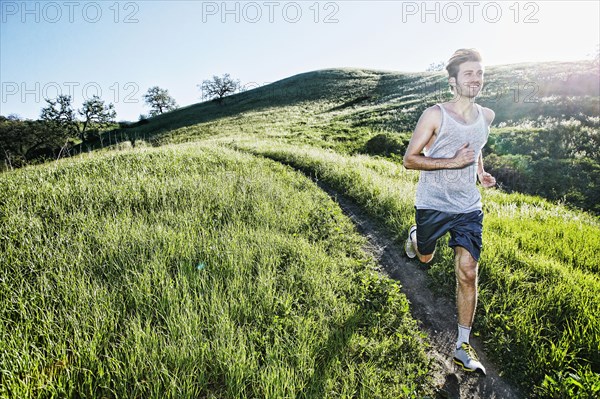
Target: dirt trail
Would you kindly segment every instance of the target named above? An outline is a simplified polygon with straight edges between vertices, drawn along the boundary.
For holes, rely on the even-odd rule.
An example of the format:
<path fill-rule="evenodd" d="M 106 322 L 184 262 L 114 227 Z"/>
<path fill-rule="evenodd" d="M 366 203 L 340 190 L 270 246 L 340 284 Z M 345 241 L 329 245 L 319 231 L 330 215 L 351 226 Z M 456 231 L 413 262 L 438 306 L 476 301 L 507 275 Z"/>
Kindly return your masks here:
<path fill-rule="evenodd" d="M 499 376 L 497 368 L 486 358 L 481 342 L 472 336 L 471 341 L 487 371 L 487 376 L 483 377 L 476 373 L 465 372 L 451 360 L 456 339 L 457 319 L 454 301 L 434 294 L 428 286 L 426 269 L 416 261 L 411 261 L 405 256 L 403 246 L 394 242 L 392 234 L 373 220 L 351 199 L 336 191 L 321 181 L 317 181 L 318 186 L 329 194 L 332 199 L 338 203 L 345 214 L 351 218 L 360 233 L 368 238 L 369 244 L 366 250 L 373 254 L 388 275 L 401 283 L 401 290 L 407 297 L 411 304 L 411 313 L 418 322 L 424 332 L 428 334 L 431 345 L 430 356 L 434 363 L 434 380 L 438 390 L 438 398 L 486 398 L 501 399 L 522 398 L 523 396 L 516 388 Z"/>

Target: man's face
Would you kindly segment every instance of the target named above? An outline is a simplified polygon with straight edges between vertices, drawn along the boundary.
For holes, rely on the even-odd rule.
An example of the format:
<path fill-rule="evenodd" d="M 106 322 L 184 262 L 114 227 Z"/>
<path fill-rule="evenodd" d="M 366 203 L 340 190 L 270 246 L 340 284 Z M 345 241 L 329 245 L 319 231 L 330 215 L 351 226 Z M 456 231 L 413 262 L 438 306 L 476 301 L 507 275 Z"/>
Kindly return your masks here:
<path fill-rule="evenodd" d="M 469 61 L 459 65 L 459 71 L 456 80 L 454 78 L 450 78 L 450 83 L 455 84 L 456 90 L 456 94 L 459 96 L 464 96 L 470 98 L 475 98 L 481 91 L 483 84 L 484 69 L 480 62 L 474 61 Z"/>

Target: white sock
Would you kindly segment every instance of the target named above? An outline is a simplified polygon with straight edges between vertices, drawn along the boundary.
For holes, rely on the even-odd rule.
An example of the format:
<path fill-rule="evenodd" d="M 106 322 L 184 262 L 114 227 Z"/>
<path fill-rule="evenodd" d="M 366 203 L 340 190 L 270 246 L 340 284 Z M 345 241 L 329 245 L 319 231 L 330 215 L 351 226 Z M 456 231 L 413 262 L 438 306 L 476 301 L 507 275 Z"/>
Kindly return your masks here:
<path fill-rule="evenodd" d="M 458 337 L 456 345 L 457 349 L 461 347 L 462 343 L 469 343 L 469 337 L 471 329 L 470 327 L 466 327 L 459 324 L 458 325 Z"/>

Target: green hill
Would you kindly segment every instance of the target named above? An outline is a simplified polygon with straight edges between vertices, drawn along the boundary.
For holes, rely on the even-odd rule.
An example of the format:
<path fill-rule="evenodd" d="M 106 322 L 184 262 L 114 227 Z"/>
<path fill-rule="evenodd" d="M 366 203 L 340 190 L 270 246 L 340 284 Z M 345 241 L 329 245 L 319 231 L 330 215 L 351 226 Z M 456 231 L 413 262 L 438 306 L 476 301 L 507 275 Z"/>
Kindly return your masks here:
<path fill-rule="evenodd" d="M 303 73 L 245 92 L 226 97 L 222 103 L 211 101 L 193 105 L 149 119 L 142 125 L 108 134 L 101 145 L 112 142 L 141 139 L 155 144 L 178 143 L 212 136 L 243 133 L 261 138 L 275 138 L 294 143 L 306 143 L 348 154 L 365 153 L 399 159 L 423 110 L 435 103 L 450 100 L 445 72 L 406 73 L 348 68 L 339 68 Z M 529 63 L 487 67 L 483 93 L 477 102 L 493 109 L 496 114 L 485 154 L 488 158 L 487 167 L 505 190 L 526 193 L 565 203 L 600 215 L 600 70 L 592 61 L 572 62 Z"/>
<path fill-rule="evenodd" d="M 496 190 L 484 190 L 484 250 L 481 260 L 479 307 L 475 327 L 482 335 L 489 352 L 494 354 L 502 371 L 520 384 L 529 397 L 563 397 L 594 398 L 600 391 L 600 307 L 600 268 L 600 226 L 597 219 L 538 198 L 519 194 L 506 194 Z M 248 152 L 291 165 L 326 182 L 355 200 L 372 216 L 397 233 L 397 245 L 402 247 L 408 226 L 414 223 L 414 206 L 415 185 L 418 174 L 392 162 L 363 155 L 347 156 L 309 146 L 299 146 L 265 140 L 260 141 L 239 136 L 235 140 L 227 139 L 217 140 Z M 439 243 L 435 261 L 428 271 L 441 295 L 453 295 L 455 286 L 454 263 L 451 249 Z"/>
<path fill-rule="evenodd" d="M 263 113 L 275 108 L 297 108 L 329 114 L 334 121 L 344 122 L 350 127 L 367 126 L 373 128 L 384 128 L 399 132 L 411 132 L 422 110 L 432 104 L 451 98 L 447 85 L 447 72 L 407 73 L 349 68 L 338 68 L 321 70 L 299 74 L 270 84 L 224 98 L 223 105 L 214 100 L 192 105 L 149 119 L 148 124 L 132 129 L 131 134 L 155 138 L 167 130 L 209 122 L 246 113 Z M 495 126 L 511 121 L 534 120 L 540 117 L 564 117 L 598 116 L 600 106 L 600 88 L 598 84 L 598 66 L 589 61 L 576 62 L 530 63 L 487 67 L 485 74 L 485 87 L 478 100 L 480 104 L 494 109 L 496 113 Z M 291 124 L 299 121 L 293 117 L 287 121 Z"/>
<path fill-rule="evenodd" d="M 374 259 L 360 248 L 365 243 L 335 203 L 306 177 L 277 163 L 217 146 L 197 144 L 185 146 L 97 154 L 0 174 L 0 357 L 0 397 L 14 399 L 56 397 L 232 398 L 335 397 L 344 396 L 394 398 L 432 394 L 425 340 L 409 313 L 408 302 L 395 282 L 379 275 Z"/>

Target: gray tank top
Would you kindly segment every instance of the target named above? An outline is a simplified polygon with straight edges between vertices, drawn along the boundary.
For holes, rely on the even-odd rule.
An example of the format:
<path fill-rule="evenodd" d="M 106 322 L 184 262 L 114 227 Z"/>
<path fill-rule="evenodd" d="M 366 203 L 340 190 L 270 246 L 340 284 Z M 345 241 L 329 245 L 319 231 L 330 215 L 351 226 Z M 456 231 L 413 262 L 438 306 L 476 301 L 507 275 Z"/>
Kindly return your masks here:
<path fill-rule="evenodd" d="M 480 192 L 476 185 L 477 177 L 477 162 L 461 169 L 444 169 L 432 171 L 420 171 L 419 181 L 417 185 L 415 205 L 417 209 L 431 209 L 451 213 L 465 213 L 482 209 Z M 442 121 L 436 139 L 430 148 L 424 152 L 426 157 L 439 158 L 452 158 L 456 152 L 463 144 L 468 143 L 475 152 L 476 161 L 488 139 L 489 128 L 483 115 L 482 107 L 477 103 L 478 116 L 476 120 L 470 124 L 465 124 L 454 119 L 444 108 L 441 104 L 435 104 L 442 109 Z"/>

